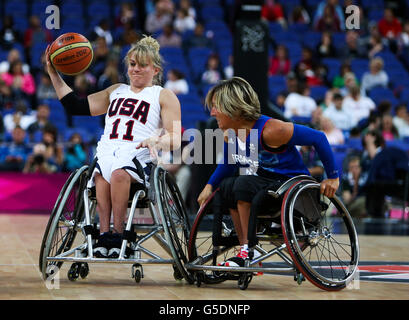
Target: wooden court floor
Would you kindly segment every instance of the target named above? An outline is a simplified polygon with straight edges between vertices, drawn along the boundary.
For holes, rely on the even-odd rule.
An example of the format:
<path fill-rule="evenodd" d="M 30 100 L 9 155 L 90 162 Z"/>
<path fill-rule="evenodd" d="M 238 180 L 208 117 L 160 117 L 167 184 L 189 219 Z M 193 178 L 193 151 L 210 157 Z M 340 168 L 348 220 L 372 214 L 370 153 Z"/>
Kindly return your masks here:
<path fill-rule="evenodd" d="M 43 233 L 49 217 L 41 215 L 12 215 L 0 214 L 0 300 L 7 300 L 39 300 L 71 300 L 84 299 L 99 300 L 103 299 L 122 300 L 192 300 L 196 299 L 205 300 L 278 300 L 282 299 L 301 300 L 307 299 L 311 300 L 409 300 L 409 283 L 395 283 L 360 281 L 359 288 L 349 289 L 334 293 L 321 290 L 306 281 L 300 287 L 290 276 L 268 275 L 254 277 L 247 290 L 243 291 L 238 289 L 236 282 L 228 281 L 218 285 L 204 285 L 199 288 L 184 281 L 174 281 L 173 272 L 171 265 L 144 265 L 145 276 L 138 285 L 131 277 L 131 265 L 97 264 L 90 264 L 90 273 L 86 279 L 70 282 L 66 276 L 69 267 L 68 263 L 64 264 L 61 270 L 58 289 L 48 289 L 41 277 L 38 267 L 39 250 Z M 409 262 L 408 248 L 409 242 L 409 237 L 389 236 L 360 236 L 361 261 L 392 261 Z"/>

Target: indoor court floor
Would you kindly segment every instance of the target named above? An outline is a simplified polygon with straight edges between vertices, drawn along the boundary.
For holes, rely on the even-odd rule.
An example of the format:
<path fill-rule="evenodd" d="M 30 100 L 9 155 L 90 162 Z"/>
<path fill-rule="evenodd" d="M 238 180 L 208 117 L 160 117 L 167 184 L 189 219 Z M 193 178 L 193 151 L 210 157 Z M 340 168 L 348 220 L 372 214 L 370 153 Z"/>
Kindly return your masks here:
<path fill-rule="evenodd" d="M 68 280 L 66 275 L 70 264 L 64 263 L 58 281 L 59 288 L 48 289 L 40 274 L 38 266 L 39 251 L 44 230 L 48 220 L 46 215 L 0 214 L 0 285 L 0 300 L 7 300 L 75 300 L 79 299 L 98 300 L 106 299 L 119 300 L 196 300 L 277 300 L 281 299 L 300 300 L 308 299 L 313 300 L 409 300 L 409 257 L 408 252 L 409 238 L 404 236 L 360 236 L 360 270 L 361 280 L 351 287 L 338 292 L 329 292 L 321 290 L 306 281 L 299 285 L 290 276 L 280 275 L 266 275 L 254 277 L 247 290 L 240 290 L 235 281 L 229 281 L 216 285 L 203 285 L 199 288 L 184 281 L 176 281 L 173 277 L 173 268 L 169 265 L 144 265 L 144 277 L 138 285 L 131 277 L 131 265 L 103 264 L 89 264 L 90 272 L 87 278 L 72 282 Z M 156 243 L 152 243 L 154 253 Z"/>

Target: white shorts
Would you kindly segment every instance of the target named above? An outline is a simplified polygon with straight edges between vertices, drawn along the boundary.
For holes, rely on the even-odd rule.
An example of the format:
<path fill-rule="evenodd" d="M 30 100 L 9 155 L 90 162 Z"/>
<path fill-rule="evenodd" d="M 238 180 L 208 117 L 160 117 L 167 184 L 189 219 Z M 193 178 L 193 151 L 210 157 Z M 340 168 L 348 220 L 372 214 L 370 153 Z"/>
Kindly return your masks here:
<path fill-rule="evenodd" d="M 145 182 L 147 187 L 149 187 L 149 178 L 151 166 L 149 152 L 147 149 L 135 149 L 135 147 L 131 145 L 120 145 L 113 146 L 101 145 L 99 144 L 96 151 L 97 163 L 89 183 L 89 187 L 94 186 L 94 177 L 95 173 L 99 173 L 109 183 L 113 172 L 118 169 L 123 169 L 134 179 L 138 182 L 143 184 L 144 183 L 142 179 L 138 174 L 138 170 L 135 161 L 139 161 L 145 173 Z"/>

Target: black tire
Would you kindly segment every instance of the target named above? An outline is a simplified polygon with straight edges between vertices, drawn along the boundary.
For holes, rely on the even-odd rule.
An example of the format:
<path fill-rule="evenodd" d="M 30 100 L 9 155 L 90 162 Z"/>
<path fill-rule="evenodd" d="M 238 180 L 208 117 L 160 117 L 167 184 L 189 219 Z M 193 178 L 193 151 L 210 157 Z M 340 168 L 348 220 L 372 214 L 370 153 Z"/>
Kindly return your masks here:
<path fill-rule="evenodd" d="M 194 281 L 193 276 L 184 266 L 188 260 L 187 255 L 189 234 L 190 232 L 190 225 L 184 202 L 178 187 L 172 175 L 162 168 L 158 166 L 155 171 L 155 188 L 157 195 L 159 212 L 160 212 L 166 237 L 176 266 L 183 277 L 188 283 L 193 284 Z"/>
<path fill-rule="evenodd" d="M 299 181 L 290 187 L 284 195 L 282 207 L 282 229 L 286 245 L 296 267 L 307 279 L 319 288 L 330 291 L 335 291 L 343 289 L 352 281 L 358 266 L 359 254 L 359 246 L 357 234 L 351 216 L 338 197 L 330 198 L 320 194 L 320 184 L 306 181 Z"/>
<path fill-rule="evenodd" d="M 212 207 L 212 203 L 214 196 L 218 190 L 216 190 L 202 206 L 199 210 L 192 226 L 189 241 L 188 251 L 189 261 L 192 262 L 199 257 L 202 265 L 214 266 L 237 254 L 235 247 L 238 243 L 238 239 L 233 232 L 233 224 L 229 215 L 223 218 L 223 232 L 225 236 L 223 239 L 224 245 L 219 248 L 221 250 L 215 251 L 214 249 L 212 237 L 213 216 Z M 196 272 L 200 278 L 200 283 L 215 284 L 220 283 L 226 280 L 225 274 L 220 272 L 206 271 Z"/>
<path fill-rule="evenodd" d="M 47 261 L 46 257 L 55 256 L 69 250 L 74 242 L 77 231 L 76 229 L 77 225 L 83 218 L 83 202 L 82 195 L 83 191 L 86 186 L 86 175 L 88 166 L 84 166 L 72 173 L 60 192 L 46 228 L 41 245 L 39 260 L 39 267 L 44 280 L 48 277 L 47 270 L 51 266 L 55 267 L 59 270 L 64 262 Z"/>

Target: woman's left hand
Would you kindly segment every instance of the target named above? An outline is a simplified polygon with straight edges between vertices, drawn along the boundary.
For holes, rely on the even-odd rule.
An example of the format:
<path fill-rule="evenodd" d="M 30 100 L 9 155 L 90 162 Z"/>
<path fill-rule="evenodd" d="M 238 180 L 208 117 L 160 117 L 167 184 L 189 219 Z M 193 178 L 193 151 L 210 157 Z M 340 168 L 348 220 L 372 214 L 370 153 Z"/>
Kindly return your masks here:
<path fill-rule="evenodd" d="M 339 185 L 339 178 L 334 178 L 336 179 L 327 179 L 322 181 L 320 185 L 322 186 L 320 188 L 321 194 L 323 194 L 329 198 L 335 197 L 334 196 L 335 194 L 338 189 Z"/>
<path fill-rule="evenodd" d="M 158 157 L 158 151 L 160 150 L 159 141 L 160 138 L 157 136 L 153 136 L 143 141 L 136 146 L 136 149 L 144 148 L 148 148 L 152 159 L 157 159 Z"/>

